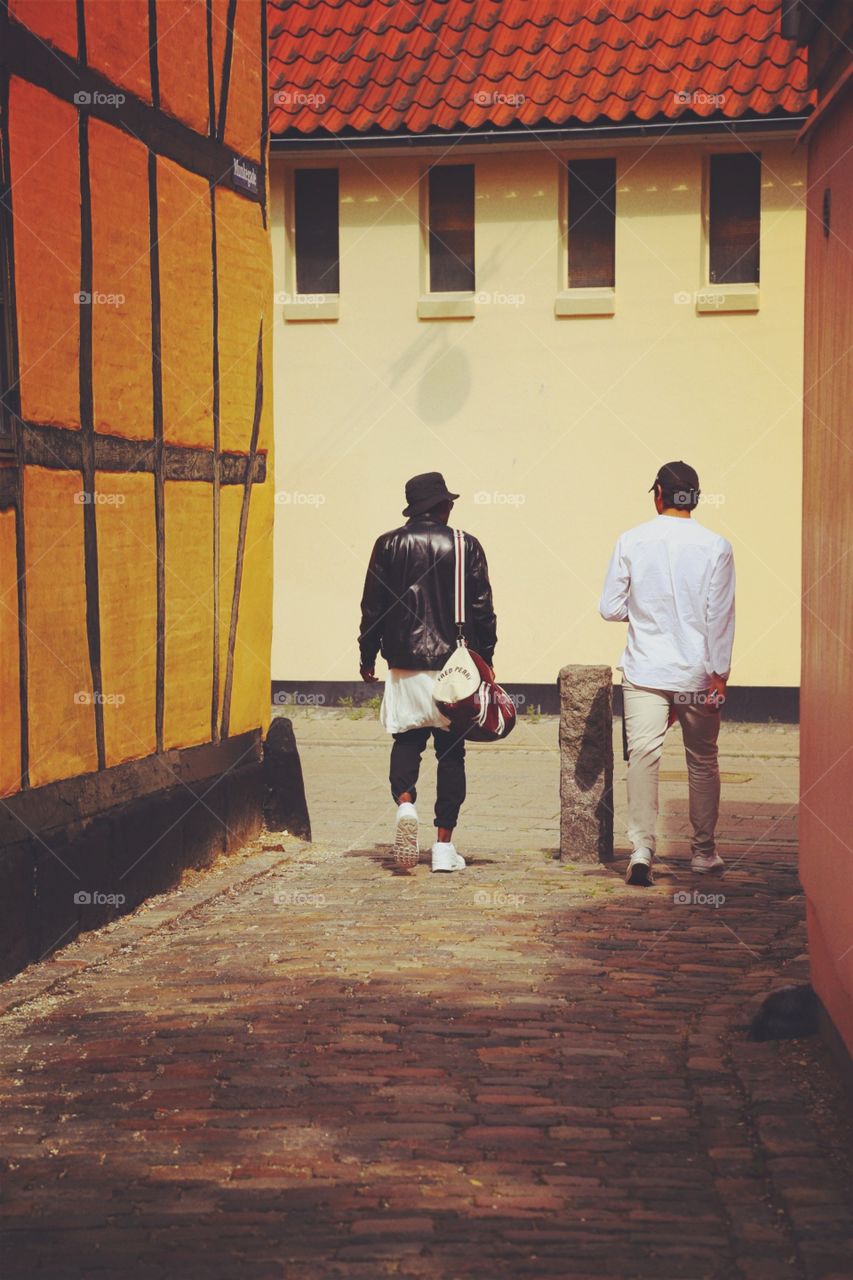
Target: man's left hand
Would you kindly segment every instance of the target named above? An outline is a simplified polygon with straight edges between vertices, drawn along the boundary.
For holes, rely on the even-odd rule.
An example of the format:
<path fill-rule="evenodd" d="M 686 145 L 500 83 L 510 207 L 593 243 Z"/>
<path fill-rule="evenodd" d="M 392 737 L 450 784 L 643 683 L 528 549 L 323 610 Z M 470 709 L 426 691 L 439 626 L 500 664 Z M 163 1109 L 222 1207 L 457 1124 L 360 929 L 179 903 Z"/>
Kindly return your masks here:
<path fill-rule="evenodd" d="M 362 666 L 360 669 L 360 675 L 362 680 L 366 683 L 378 683 L 379 681 L 375 674 L 374 669 Z"/>

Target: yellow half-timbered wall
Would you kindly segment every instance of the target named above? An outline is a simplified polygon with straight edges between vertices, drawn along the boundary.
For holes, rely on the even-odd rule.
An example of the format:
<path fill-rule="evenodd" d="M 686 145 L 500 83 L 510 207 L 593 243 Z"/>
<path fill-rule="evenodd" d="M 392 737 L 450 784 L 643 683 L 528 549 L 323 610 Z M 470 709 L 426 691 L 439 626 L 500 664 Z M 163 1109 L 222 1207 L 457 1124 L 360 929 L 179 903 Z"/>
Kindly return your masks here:
<path fill-rule="evenodd" d="M 7 373 L 0 444 L 0 792 L 3 796 L 140 758 L 268 727 L 270 700 L 272 479 L 271 272 L 266 200 L 265 22 L 261 0 L 159 0 L 151 10 L 146 1 L 9 0 L 2 79 L 4 334 Z"/>

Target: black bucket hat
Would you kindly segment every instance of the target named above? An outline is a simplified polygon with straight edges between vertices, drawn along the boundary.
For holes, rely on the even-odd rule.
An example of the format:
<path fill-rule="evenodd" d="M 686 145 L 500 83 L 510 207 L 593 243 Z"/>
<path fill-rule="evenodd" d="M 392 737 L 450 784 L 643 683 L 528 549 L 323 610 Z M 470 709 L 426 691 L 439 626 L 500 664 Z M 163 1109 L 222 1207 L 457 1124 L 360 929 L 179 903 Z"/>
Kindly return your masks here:
<path fill-rule="evenodd" d="M 442 475 L 437 471 L 416 476 L 407 481 L 405 488 L 406 505 L 402 514 L 408 517 L 424 514 L 443 501 L 455 501 L 461 495 L 449 492 Z"/>

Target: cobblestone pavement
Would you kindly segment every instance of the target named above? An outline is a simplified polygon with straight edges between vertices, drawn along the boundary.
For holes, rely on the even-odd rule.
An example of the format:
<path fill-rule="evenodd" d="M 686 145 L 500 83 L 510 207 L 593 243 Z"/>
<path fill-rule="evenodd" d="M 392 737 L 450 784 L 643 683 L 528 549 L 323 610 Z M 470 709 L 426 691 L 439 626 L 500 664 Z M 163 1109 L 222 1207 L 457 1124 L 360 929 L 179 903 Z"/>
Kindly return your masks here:
<path fill-rule="evenodd" d="M 664 758 L 664 869 L 651 890 L 629 889 L 613 869 L 584 869 L 558 864 L 556 723 L 522 724 L 509 743 L 470 751 L 470 795 L 458 841 L 471 866 L 453 877 L 398 873 L 388 861 L 387 744 L 375 720 L 325 714 L 295 720 L 315 827 L 313 846 L 269 832 L 243 852 L 27 970 L 0 990 L 3 1118 L 0 1265 L 4 1279 L 86 1277 L 314 1280 L 318 1277 L 615 1280 L 851 1280 L 850 1115 L 818 1040 L 751 1044 L 743 1030 L 756 1002 L 782 982 L 807 980 L 803 907 L 795 870 L 796 733 L 725 729 L 724 878 L 693 878 L 684 842 L 682 762 L 674 736 Z M 428 817 L 431 774 L 425 771 L 421 817 Z"/>

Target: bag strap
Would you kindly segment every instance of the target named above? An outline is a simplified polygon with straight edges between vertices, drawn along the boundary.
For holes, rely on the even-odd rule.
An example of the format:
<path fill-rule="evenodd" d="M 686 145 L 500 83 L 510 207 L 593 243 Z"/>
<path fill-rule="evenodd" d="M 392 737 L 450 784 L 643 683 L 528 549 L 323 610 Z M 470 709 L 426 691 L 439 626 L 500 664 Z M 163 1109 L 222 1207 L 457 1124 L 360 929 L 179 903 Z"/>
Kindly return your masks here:
<path fill-rule="evenodd" d="M 455 591 L 455 620 L 457 628 L 457 645 L 464 645 L 465 604 L 465 551 L 464 532 L 459 529 L 453 529 L 455 560 L 454 569 Z"/>

